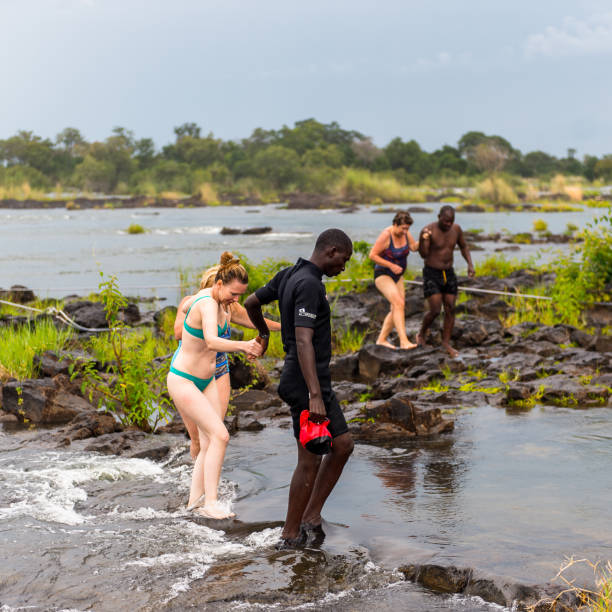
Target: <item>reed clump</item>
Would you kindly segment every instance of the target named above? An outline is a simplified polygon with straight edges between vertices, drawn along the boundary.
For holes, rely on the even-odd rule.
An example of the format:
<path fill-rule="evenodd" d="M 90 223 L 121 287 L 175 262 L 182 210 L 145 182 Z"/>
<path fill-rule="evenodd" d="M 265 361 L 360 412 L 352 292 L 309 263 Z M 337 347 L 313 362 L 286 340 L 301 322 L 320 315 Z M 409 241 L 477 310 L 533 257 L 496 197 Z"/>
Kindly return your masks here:
<path fill-rule="evenodd" d="M 510 205 L 518 203 L 518 198 L 516 193 L 512 187 L 502 178 L 498 176 L 492 176 L 487 178 L 476 186 L 476 192 L 478 199 L 498 205 Z"/>
<path fill-rule="evenodd" d="M 126 230 L 128 234 L 142 234 L 146 232 L 145 228 L 142 225 L 138 224 L 131 224 Z"/>

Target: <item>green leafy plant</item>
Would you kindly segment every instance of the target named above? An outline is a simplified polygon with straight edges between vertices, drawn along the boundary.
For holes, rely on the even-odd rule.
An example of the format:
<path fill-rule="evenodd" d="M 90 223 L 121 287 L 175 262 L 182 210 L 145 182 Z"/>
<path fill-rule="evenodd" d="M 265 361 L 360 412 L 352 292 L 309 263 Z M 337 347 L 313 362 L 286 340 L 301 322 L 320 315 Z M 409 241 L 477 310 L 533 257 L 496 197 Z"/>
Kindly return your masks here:
<path fill-rule="evenodd" d="M 130 224 L 130 225 L 127 229 L 127 233 L 130 234 L 140 234 L 145 233 L 145 229 L 142 225 L 138 224 Z"/>
<path fill-rule="evenodd" d="M 166 391 L 165 379 L 168 371 L 169 364 L 167 360 L 155 359 L 154 343 L 150 335 L 131 333 L 119 317 L 119 311 L 127 305 L 127 300 L 119 290 L 116 276 L 112 276 L 106 281 L 102 281 L 99 286 L 101 299 L 104 305 L 109 332 L 95 338 L 89 346 L 98 357 L 102 357 L 106 362 L 102 372 L 96 369 L 94 362 L 74 359 L 70 367 L 72 380 L 78 377 L 82 379 L 81 389 L 93 402 L 96 398 L 98 407 L 112 413 L 125 425 L 134 425 L 146 431 L 154 430 L 160 422 L 167 419 L 172 405 Z"/>

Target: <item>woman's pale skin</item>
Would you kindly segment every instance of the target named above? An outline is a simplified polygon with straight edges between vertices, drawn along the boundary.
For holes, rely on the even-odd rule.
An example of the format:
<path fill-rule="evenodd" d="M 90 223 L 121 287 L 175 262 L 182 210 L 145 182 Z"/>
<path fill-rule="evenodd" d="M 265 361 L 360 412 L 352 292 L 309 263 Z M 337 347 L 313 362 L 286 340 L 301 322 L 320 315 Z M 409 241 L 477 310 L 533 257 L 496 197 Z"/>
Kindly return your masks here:
<path fill-rule="evenodd" d="M 189 334 L 183 335 L 181 348 L 174 362 L 175 368 L 204 379 L 213 378 L 202 393 L 192 382 L 170 372 L 167 379 L 169 393 L 182 417 L 195 423 L 200 441 L 200 448 L 195 461 L 188 506 L 193 506 L 204 494 L 205 502 L 201 509 L 206 517 L 222 519 L 233 515 L 218 503 L 218 485 L 229 436 L 223 420 L 225 410 L 214 378 L 217 352 L 243 352 L 250 358 L 261 356 L 261 346 L 255 339 L 248 341 L 237 341 L 219 338 L 217 326 L 225 323 L 228 308 L 246 291 L 247 285 L 235 279 L 226 285 L 220 279 L 209 289 L 201 290 L 187 302 L 187 308 L 198 298 L 206 295 L 212 297 L 195 303 L 189 315 L 190 326 L 203 329 L 204 341 Z"/>
<path fill-rule="evenodd" d="M 208 446 L 207 438 L 201 439 L 197 426 L 194 421 L 181 415 L 190 438 L 190 452 L 192 459 L 196 459 L 200 449 Z M 229 305 L 227 312 L 228 325 L 232 323 L 251 329 L 256 329 L 243 306 L 238 301 Z M 217 390 L 222 409 L 220 418 L 224 419 L 229 405 L 231 390 L 229 372 L 216 379 Z M 177 340 L 182 340 L 183 324 L 187 311 L 195 296 L 186 296 L 181 301 L 177 309 L 177 313 L 174 325 L 174 335 Z M 281 325 L 275 321 L 265 319 L 270 331 L 280 331 Z"/>
<path fill-rule="evenodd" d="M 405 289 L 403 276 L 396 283 L 390 276 L 382 275 L 375 279 L 375 286 L 390 303 L 390 310 L 385 318 L 378 338 L 376 343 L 391 348 L 398 348 L 388 341 L 388 336 L 395 326 L 400 342 L 400 349 L 411 349 L 418 346 L 408 340 L 405 327 Z M 409 231 L 410 225 L 406 224 L 392 225 L 383 230 L 374 244 L 369 255 L 370 259 L 376 263 L 387 268 L 394 274 L 402 274 L 402 268 L 396 264 L 388 261 L 381 256 L 384 251 L 389 245 L 390 238 L 392 237 L 394 246 L 399 248 L 408 244 L 411 251 L 417 251 L 418 245 Z"/>

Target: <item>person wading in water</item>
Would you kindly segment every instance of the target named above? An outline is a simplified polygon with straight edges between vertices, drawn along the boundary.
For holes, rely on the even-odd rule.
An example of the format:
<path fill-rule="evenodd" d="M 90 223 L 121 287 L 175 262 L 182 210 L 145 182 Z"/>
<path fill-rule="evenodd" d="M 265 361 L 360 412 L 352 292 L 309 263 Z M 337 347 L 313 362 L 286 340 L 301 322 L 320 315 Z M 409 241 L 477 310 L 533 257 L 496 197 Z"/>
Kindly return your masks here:
<path fill-rule="evenodd" d="M 401 349 L 411 349 L 417 346 L 409 341 L 406 334 L 405 313 L 405 289 L 403 275 L 406 269 L 408 253 L 417 250 L 418 244 L 411 235 L 409 229 L 413 222 L 411 215 L 406 212 L 398 212 L 393 219 L 392 225 L 383 230 L 374 244 L 369 255 L 370 259 L 376 264 L 374 271 L 375 285 L 379 292 L 390 302 L 390 311 L 386 316 L 376 343 L 391 348 L 398 348 L 386 340 L 394 327 L 397 331 Z"/>
<path fill-rule="evenodd" d="M 305 544 L 312 544 L 324 537 L 321 514 L 322 508 L 340 476 L 353 448 L 353 441 L 339 403 L 332 389 L 329 364 L 331 356 L 331 338 L 330 309 L 322 279 L 323 274 L 331 278 L 341 273 L 352 254 L 352 242 L 344 232 L 338 229 L 329 229 L 319 235 L 309 261 L 300 257 L 295 265 L 280 271 L 269 283 L 248 297 L 244 304 L 251 320 L 259 331 L 264 352 L 267 347 L 268 330 L 262 314 L 262 306 L 278 299 L 281 319 L 281 334 L 286 355 L 278 390 L 280 397 L 290 406 L 293 423 L 293 432 L 297 440 L 298 462 L 291 481 L 287 514 L 278 548 L 290 548 Z M 309 410 L 312 420 L 329 419 L 328 429 L 333 439 L 331 452 L 323 458 L 306 450 L 299 442 L 300 416 L 303 410 Z"/>
<path fill-rule="evenodd" d="M 468 265 L 468 275 L 471 279 L 475 274 L 470 252 L 461 228 L 458 224 L 454 224 L 455 216 L 455 211 L 453 207 L 446 205 L 439 210 L 438 222 L 427 225 L 420 233 L 419 246 L 419 252 L 425 261 L 423 272 L 423 291 L 428 303 L 428 311 L 424 317 L 420 331 L 417 336 L 417 344 L 422 347 L 426 344 L 429 328 L 441 311 L 444 304 L 444 321 L 442 339 L 442 345 L 451 357 L 456 357 L 459 353 L 451 346 L 450 341 L 455 319 L 455 305 L 458 288 L 457 278 L 453 268 L 453 251 L 458 244 L 462 254 Z"/>

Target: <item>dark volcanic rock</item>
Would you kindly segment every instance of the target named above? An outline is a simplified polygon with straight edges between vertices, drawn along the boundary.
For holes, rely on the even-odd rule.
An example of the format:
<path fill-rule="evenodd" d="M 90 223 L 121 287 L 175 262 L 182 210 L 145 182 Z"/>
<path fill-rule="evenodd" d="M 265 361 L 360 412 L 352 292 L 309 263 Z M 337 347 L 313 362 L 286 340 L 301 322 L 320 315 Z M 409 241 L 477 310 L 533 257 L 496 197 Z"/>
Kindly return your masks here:
<path fill-rule="evenodd" d="M 230 382 L 232 389 L 238 389 L 246 387 L 257 389 L 264 389 L 269 385 L 270 381 L 269 377 L 266 371 L 258 361 L 250 362 L 237 353 L 228 353 L 228 359 L 230 370 Z"/>
<path fill-rule="evenodd" d="M 261 422 L 257 420 L 254 412 L 250 411 L 242 411 L 237 416 L 237 431 L 259 431 L 265 427 Z"/>
<path fill-rule="evenodd" d="M 372 419 L 377 423 L 389 423 L 401 427 L 414 435 L 425 436 L 450 431 L 454 428 L 454 422 L 443 418 L 439 407 L 417 407 L 410 401 L 411 393 L 399 393 L 385 401 L 370 405 L 365 410 L 365 418 Z M 367 422 L 363 424 L 367 427 Z"/>
<path fill-rule="evenodd" d="M 19 421 L 37 424 L 56 424 L 68 422 L 80 413 L 94 410 L 93 406 L 80 396 L 70 393 L 59 386 L 55 380 L 49 378 L 18 381 L 10 381 L 3 386 L 2 395 L 4 410 L 18 417 Z"/>
<path fill-rule="evenodd" d="M 359 373 L 359 358 L 357 354 L 351 353 L 352 354 L 333 356 L 330 362 L 330 369 L 332 380 L 336 381 L 349 380 L 347 381 L 357 380 Z"/>
<path fill-rule="evenodd" d="M 63 310 L 78 324 L 84 327 L 91 328 L 104 328 L 108 327 L 103 304 L 99 302 L 92 302 L 87 300 L 70 302 L 65 305 Z"/>
<path fill-rule="evenodd" d="M 570 334 L 567 328 L 562 325 L 557 325 L 553 327 L 544 326 L 533 333 L 530 337 L 530 339 L 537 342 L 544 341 L 555 344 L 565 344 L 570 342 Z"/>
<path fill-rule="evenodd" d="M 378 345 L 373 344 L 364 346 L 358 353 L 359 365 L 359 375 L 361 379 L 367 382 L 374 382 L 379 376 L 382 371 L 386 376 L 390 376 L 401 373 L 406 367 L 410 365 L 414 357 L 411 351 L 399 350 L 393 349 Z"/>
<path fill-rule="evenodd" d="M 104 454 L 110 454 L 121 455 L 133 449 L 137 442 L 144 440 L 146 435 L 144 432 L 132 430 L 118 433 L 111 433 L 102 435 L 85 447 L 85 450 L 98 452 Z"/>
<path fill-rule="evenodd" d="M 257 411 L 265 409 L 271 406 L 280 404 L 280 400 L 277 395 L 261 389 L 249 389 L 244 392 L 237 392 L 233 393 L 230 402 L 233 407 L 238 411 L 249 410 L 253 410 Z"/>
<path fill-rule="evenodd" d="M 66 427 L 59 430 L 57 434 L 60 438 L 62 445 L 69 445 L 72 441 L 94 437 L 120 431 L 124 428 L 118 423 L 112 415 L 98 412 L 85 412 L 78 415 L 71 420 Z"/>
<path fill-rule="evenodd" d="M 26 304 L 37 299 L 33 291 L 22 285 L 14 285 L 8 290 L 0 289 L 0 299 L 20 304 Z"/>

